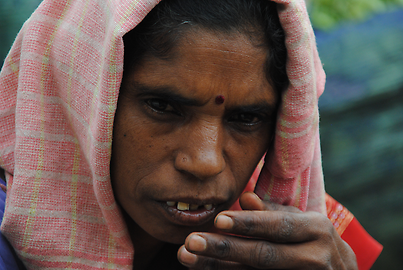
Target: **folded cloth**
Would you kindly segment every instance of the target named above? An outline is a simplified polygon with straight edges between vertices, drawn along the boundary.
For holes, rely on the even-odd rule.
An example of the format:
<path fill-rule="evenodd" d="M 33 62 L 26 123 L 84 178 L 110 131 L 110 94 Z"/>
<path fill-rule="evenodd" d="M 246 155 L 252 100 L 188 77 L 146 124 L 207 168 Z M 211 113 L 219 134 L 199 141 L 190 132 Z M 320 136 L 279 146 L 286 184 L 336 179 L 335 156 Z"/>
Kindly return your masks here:
<path fill-rule="evenodd" d="M 304 1 L 275 0 L 279 5 L 278 11 L 281 24 L 286 34 L 286 44 L 288 55 L 287 72 L 290 82 L 290 86 L 284 93 L 282 97 L 282 103 L 279 111 L 274 142 L 274 151 L 267 153 L 266 160 L 259 178 L 255 191 L 261 198 L 282 204 L 292 205 L 304 210 L 311 210 L 325 213 L 325 197 L 321 159 L 319 135 L 318 97 L 324 92 L 325 75 L 318 55 L 314 33 L 309 20 Z"/>

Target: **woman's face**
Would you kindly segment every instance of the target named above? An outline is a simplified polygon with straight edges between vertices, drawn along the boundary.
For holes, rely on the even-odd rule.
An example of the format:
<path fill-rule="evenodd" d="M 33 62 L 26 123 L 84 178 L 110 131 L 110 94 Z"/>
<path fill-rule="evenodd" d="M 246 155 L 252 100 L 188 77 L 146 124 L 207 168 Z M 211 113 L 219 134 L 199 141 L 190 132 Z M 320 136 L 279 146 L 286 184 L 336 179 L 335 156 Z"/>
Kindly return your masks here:
<path fill-rule="evenodd" d="M 151 56 L 145 57 L 123 81 L 115 118 L 111 167 L 111 173 L 114 191 L 118 202 L 134 223 L 128 225 L 130 230 L 137 235 L 146 233 L 161 241 L 181 244 L 189 233 L 195 231 L 207 231 L 213 224 L 213 219 L 219 212 L 229 208 L 241 194 L 257 164 L 267 149 L 272 132 L 271 127 L 277 98 L 275 92 L 267 81 L 265 72 L 266 48 L 253 45 L 244 34 L 218 34 L 201 30 L 194 30 L 183 37 L 167 59 L 161 59 Z"/>

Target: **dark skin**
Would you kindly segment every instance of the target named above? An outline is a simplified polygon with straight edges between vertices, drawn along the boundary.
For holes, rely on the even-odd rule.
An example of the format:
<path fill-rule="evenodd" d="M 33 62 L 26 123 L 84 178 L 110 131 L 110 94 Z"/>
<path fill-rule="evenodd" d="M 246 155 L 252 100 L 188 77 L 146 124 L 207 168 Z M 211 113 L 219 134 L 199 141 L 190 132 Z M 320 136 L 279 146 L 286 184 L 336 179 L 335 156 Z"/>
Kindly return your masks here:
<path fill-rule="evenodd" d="M 178 252 L 178 257 L 180 261 L 191 269 L 357 269 L 355 256 L 349 245 L 342 240 L 328 219 L 323 215 L 316 212 L 303 212 L 294 207 L 280 205 L 260 200 L 256 194 L 249 192 L 243 194 L 240 198 L 241 207 L 247 211 L 226 211 L 219 214 L 215 220 L 215 227 L 227 233 L 253 238 L 251 239 L 208 233 L 194 233 L 188 236 L 185 243 Z"/>
<path fill-rule="evenodd" d="M 201 30 L 186 36 L 168 60 L 147 56 L 130 75 L 123 79 L 114 126 L 111 168 L 112 183 L 116 197 L 126 215 L 136 252 L 134 260 L 136 269 L 149 263 L 164 243 L 183 244 L 186 237 L 194 231 L 209 231 L 218 213 L 231 207 L 242 192 L 256 166 L 268 147 L 271 127 L 277 98 L 266 78 L 264 68 L 266 49 L 254 46 L 244 35 L 235 33 L 231 36 L 215 35 Z M 179 201 L 189 207 L 196 206 L 196 210 L 178 210 Z M 215 98 L 221 94 L 225 99 L 225 104 L 217 104 Z"/>
<path fill-rule="evenodd" d="M 184 244 L 178 251 L 178 260 L 187 267 L 196 269 L 357 269 L 353 252 L 337 234 L 329 220 L 322 214 L 310 212 L 304 213 L 293 207 L 281 206 L 262 201 L 252 193 L 241 194 L 257 164 L 269 146 L 269 139 L 273 131 L 271 127 L 278 97 L 268 81 L 264 69 L 267 50 L 253 43 L 243 33 L 219 34 L 198 29 L 188 33 L 179 43 L 168 60 L 147 55 L 128 77 L 123 79 L 114 126 L 111 168 L 112 182 L 116 198 L 125 216 L 135 250 L 134 269 L 145 269 L 157 260 L 168 244 Z M 227 211 L 239 196 L 243 212 Z M 219 233 L 207 233 L 214 226 L 224 232 L 245 237 L 230 236 Z M 221 105 L 215 101 L 218 96 L 223 96 L 225 100 Z M 188 210 L 180 209 L 179 202 L 187 207 L 196 207 Z"/>

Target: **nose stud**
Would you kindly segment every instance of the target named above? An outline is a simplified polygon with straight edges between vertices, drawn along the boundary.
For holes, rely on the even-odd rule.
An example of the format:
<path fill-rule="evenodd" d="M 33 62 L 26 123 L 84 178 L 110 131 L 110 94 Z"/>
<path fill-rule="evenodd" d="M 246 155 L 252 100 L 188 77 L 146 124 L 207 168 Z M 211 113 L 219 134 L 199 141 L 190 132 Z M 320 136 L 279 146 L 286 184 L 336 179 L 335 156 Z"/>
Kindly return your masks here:
<path fill-rule="evenodd" d="M 218 95 L 215 99 L 215 103 L 218 105 L 220 105 L 224 103 L 225 99 L 226 98 L 222 95 Z"/>

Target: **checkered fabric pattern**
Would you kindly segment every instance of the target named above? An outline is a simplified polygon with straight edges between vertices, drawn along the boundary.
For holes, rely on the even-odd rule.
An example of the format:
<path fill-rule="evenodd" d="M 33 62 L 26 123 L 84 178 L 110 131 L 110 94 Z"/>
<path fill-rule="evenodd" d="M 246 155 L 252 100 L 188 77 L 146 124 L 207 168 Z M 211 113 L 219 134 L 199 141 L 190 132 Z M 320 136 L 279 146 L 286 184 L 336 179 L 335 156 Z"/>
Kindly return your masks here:
<path fill-rule="evenodd" d="M 280 4 L 278 10 L 281 23 L 286 33 L 286 43 L 288 54 L 287 71 L 290 81 L 290 85 L 283 95 L 276 128 L 274 150 L 266 154 L 266 162 L 263 168 L 255 191 L 261 198 L 282 204 L 295 206 L 302 210 L 311 210 L 326 213 L 325 198 L 319 136 L 319 125 L 318 98 L 323 93 L 326 77 L 318 55 L 314 33 L 310 22 L 304 1 L 280 0 L 275 0 L 276 3 Z"/>

